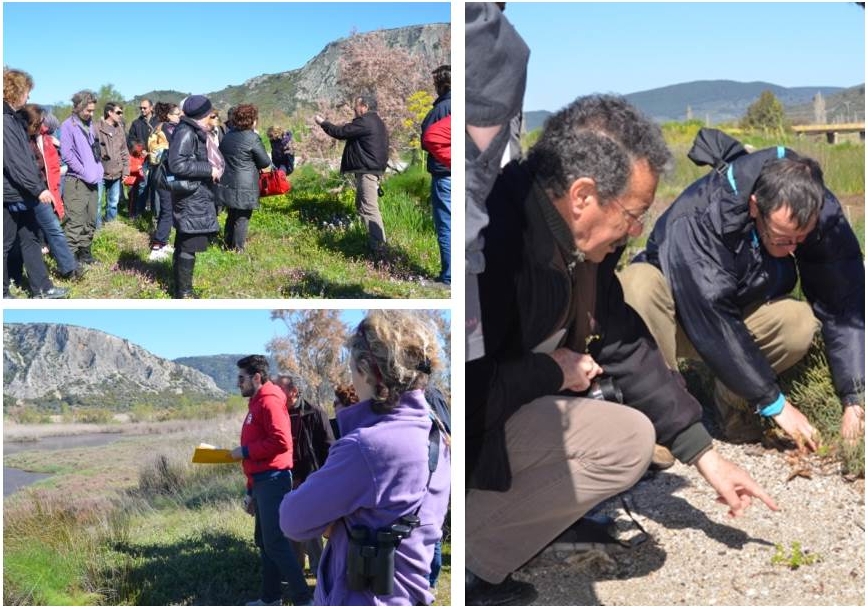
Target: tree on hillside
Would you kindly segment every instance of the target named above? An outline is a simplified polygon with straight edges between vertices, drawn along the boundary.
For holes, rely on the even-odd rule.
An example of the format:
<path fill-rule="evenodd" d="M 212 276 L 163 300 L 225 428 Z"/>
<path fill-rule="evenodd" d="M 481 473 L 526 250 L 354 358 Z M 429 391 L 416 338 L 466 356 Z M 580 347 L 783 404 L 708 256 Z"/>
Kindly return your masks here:
<path fill-rule="evenodd" d="M 747 112 L 741 123 L 742 128 L 782 134 L 786 126 L 784 110 L 782 103 L 778 100 L 772 92 L 767 90 L 760 95 L 760 98 L 748 107 Z"/>
<path fill-rule="evenodd" d="M 297 381 L 304 397 L 315 404 L 326 406 L 332 404 L 334 385 L 340 382 L 348 382 L 349 376 L 346 364 L 346 355 L 343 345 L 349 329 L 340 319 L 340 310 L 272 310 L 271 320 L 279 319 L 286 325 L 287 334 L 271 340 L 266 347 L 272 358 L 278 363 L 278 372 L 292 375 Z"/>
<path fill-rule="evenodd" d="M 363 34 L 355 33 L 351 35 L 338 62 L 338 77 L 337 82 L 345 101 L 351 108 L 354 98 L 361 93 L 371 93 L 376 96 L 378 104 L 377 112 L 386 125 L 389 133 L 391 152 L 395 154 L 409 149 L 411 140 L 419 126 L 408 106 L 411 96 L 419 91 L 426 91 L 432 88 L 430 73 L 436 66 L 424 65 L 417 56 L 412 55 L 407 49 L 389 46 L 382 31 Z"/>

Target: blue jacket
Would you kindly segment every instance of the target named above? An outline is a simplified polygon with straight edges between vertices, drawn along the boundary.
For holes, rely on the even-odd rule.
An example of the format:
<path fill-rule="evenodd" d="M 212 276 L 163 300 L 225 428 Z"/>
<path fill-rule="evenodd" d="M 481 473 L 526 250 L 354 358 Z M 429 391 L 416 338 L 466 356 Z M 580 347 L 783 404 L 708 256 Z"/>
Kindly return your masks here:
<path fill-rule="evenodd" d="M 428 113 L 422 123 L 421 130 L 423 134 L 436 123 L 446 117 L 451 115 L 451 90 L 440 96 L 434 101 L 432 109 Z M 430 152 L 427 159 L 427 171 L 433 175 L 451 175 L 451 169 L 438 162 Z"/>
<path fill-rule="evenodd" d="M 817 226 L 790 257 L 774 258 L 765 251 L 748 210 L 749 198 L 765 162 L 794 153 L 780 146 L 746 154 L 737 142 L 713 130 L 703 130 L 697 138 L 712 142 L 705 161 L 719 168 L 690 185 L 658 220 L 648 240 L 646 252 L 637 257 L 661 268 L 672 290 L 679 322 L 702 358 L 721 381 L 752 404 L 766 405 L 774 401 L 780 392 L 775 373 L 742 321 L 744 308 L 789 294 L 800 278 L 801 287 L 821 325 L 836 391 L 844 403 L 861 403 L 857 397 L 864 385 L 864 262 L 857 239 L 835 196 L 827 190 Z"/>
<path fill-rule="evenodd" d="M 330 524 L 334 524 L 319 566 L 314 603 L 318 605 L 430 605 L 434 597 L 429 591 L 428 575 L 436 541 L 440 539 L 449 501 L 450 483 L 450 459 L 445 440 L 441 438 L 438 464 L 428 487 L 428 438 L 432 423 L 422 390 L 403 393 L 397 407 L 387 414 L 373 413 L 370 400 L 349 407 L 337 414 L 343 435 L 332 446 L 323 467 L 309 476 L 304 484 L 285 496 L 280 507 L 280 528 L 290 539 L 303 540 L 320 536 Z M 374 529 L 387 527 L 401 516 L 414 513 L 421 501 L 420 525 L 396 550 L 394 595 L 377 597 L 369 591 L 357 592 L 348 590 L 346 584 L 348 538 L 346 526 L 364 525 Z"/>

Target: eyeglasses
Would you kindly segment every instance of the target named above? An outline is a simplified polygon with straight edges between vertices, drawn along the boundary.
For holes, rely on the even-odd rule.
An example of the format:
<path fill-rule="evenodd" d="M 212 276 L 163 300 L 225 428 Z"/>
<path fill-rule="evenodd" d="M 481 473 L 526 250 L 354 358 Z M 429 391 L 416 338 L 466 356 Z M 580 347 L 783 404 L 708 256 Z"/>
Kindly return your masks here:
<path fill-rule="evenodd" d="M 773 234 L 769 229 L 766 219 L 761 212 L 756 217 L 756 225 L 760 232 L 766 239 L 770 245 L 777 247 L 788 247 L 797 246 L 805 240 L 806 236 L 794 238 L 788 237 L 783 237 Z"/>
<path fill-rule="evenodd" d="M 220 116 L 217 114 L 211 114 L 209 118 L 214 119 L 216 119 Z"/>
<path fill-rule="evenodd" d="M 241 374 L 239 374 L 237 378 L 238 382 L 244 382 L 245 380 L 249 380 L 251 377 L 252 376 Z"/>
<path fill-rule="evenodd" d="M 622 214 L 628 221 L 628 223 L 634 223 L 640 230 L 644 228 L 644 224 L 648 221 L 650 214 L 650 210 L 647 210 L 638 215 L 636 215 L 625 207 L 617 199 L 613 199 L 613 201 L 618 207 Z"/>

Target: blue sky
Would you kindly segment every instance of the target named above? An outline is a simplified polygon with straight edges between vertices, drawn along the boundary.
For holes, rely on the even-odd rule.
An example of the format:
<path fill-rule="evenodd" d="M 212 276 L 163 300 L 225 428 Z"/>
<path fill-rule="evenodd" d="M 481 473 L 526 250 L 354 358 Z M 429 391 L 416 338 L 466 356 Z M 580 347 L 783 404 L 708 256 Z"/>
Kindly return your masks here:
<path fill-rule="evenodd" d="M 865 82 L 865 12 L 853 3 L 758 3 L 746 2 L 710 3 L 538 3 L 507 2 L 506 15 L 531 48 L 525 110 L 556 110 L 578 96 L 598 92 L 626 94 L 696 80 L 730 79 L 743 82 L 762 81 L 783 86 L 830 86 L 849 87 Z"/>
<path fill-rule="evenodd" d="M 126 99 L 153 90 L 176 90 L 204 94 L 239 84 L 255 76 L 299 69 L 332 41 L 349 35 L 353 29 L 361 32 L 412 25 L 450 21 L 449 3 L 224 3 L 220 2 L 194 3 L 132 2 L 117 1 L 104 3 L 3 3 L 3 64 L 29 72 L 36 82 L 30 102 L 44 104 L 67 103 L 74 92 L 88 88 L 94 90 L 110 82 Z"/>
<path fill-rule="evenodd" d="M 244 309 L 238 310 L 218 309 L 196 310 L 186 309 L 162 310 L 108 309 L 84 309 L 18 310 L 6 309 L 3 313 L 3 323 L 62 323 L 97 329 L 128 340 L 161 357 L 172 359 L 185 356 L 231 353 L 266 353 L 265 344 L 276 336 L 285 335 L 285 326 L 281 320 L 270 321 L 270 309 Z M 342 314 L 343 321 L 353 327 L 363 318 L 364 310 L 346 310 Z"/>

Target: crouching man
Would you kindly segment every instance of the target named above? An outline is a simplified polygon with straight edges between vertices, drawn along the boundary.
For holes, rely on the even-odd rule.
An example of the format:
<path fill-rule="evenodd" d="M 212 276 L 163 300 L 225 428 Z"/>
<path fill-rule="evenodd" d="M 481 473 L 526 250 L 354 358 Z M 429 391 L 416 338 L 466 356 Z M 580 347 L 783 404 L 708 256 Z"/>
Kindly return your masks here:
<path fill-rule="evenodd" d="M 761 434 L 760 417 L 770 418 L 801 446 L 816 450 L 818 433 L 804 415 L 781 391 L 776 376 L 804 357 L 820 324 L 835 387 L 843 408 L 841 434 L 852 442 L 864 435 L 864 264 L 858 241 L 835 196 L 825 187 L 818 163 L 780 146 L 748 154 L 741 144 L 717 130 L 702 129 L 688 155 L 698 165 L 713 165 L 714 170 L 687 188 L 656 223 L 643 254 L 620 274 L 627 302 L 643 317 L 671 368 L 675 369 L 677 356 L 704 360 L 716 378 L 714 400 L 725 436 L 732 442 L 757 441 Z M 807 302 L 789 296 L 799 279 Z"/>
<path fill-rule="evenodd" d="M 504 169 L 487 200 L 491 223 L 484 232 L 486 268 L 479 281 L 486 356 L 466 364 L 467 394 L 466 605 L 526 604 L 536 596 L 533 585 L 512 580 L 510 575 L 596 504 L 634 485 L 649 465 L 655 441 L 669 448 L 678 460 L 695 466 L 736 516 L 742 514 L 754 496 L 775 510 L 775 502 L 741 469 L 718 454 L 700 420 L 701 406 L 686 392 L 677 374 L 669 370 L 640 317 L 626 305 L 614 270 L 629 235 L 640 234 L 661 173 L 671 160 L 659 129 L 619 97 L 596 96 L 580 98 L 550 118 L 526 162 L 513 162 Z M 623 393 L 626 406 L 582 397 L 595 377 L 610 376 Z"/>

